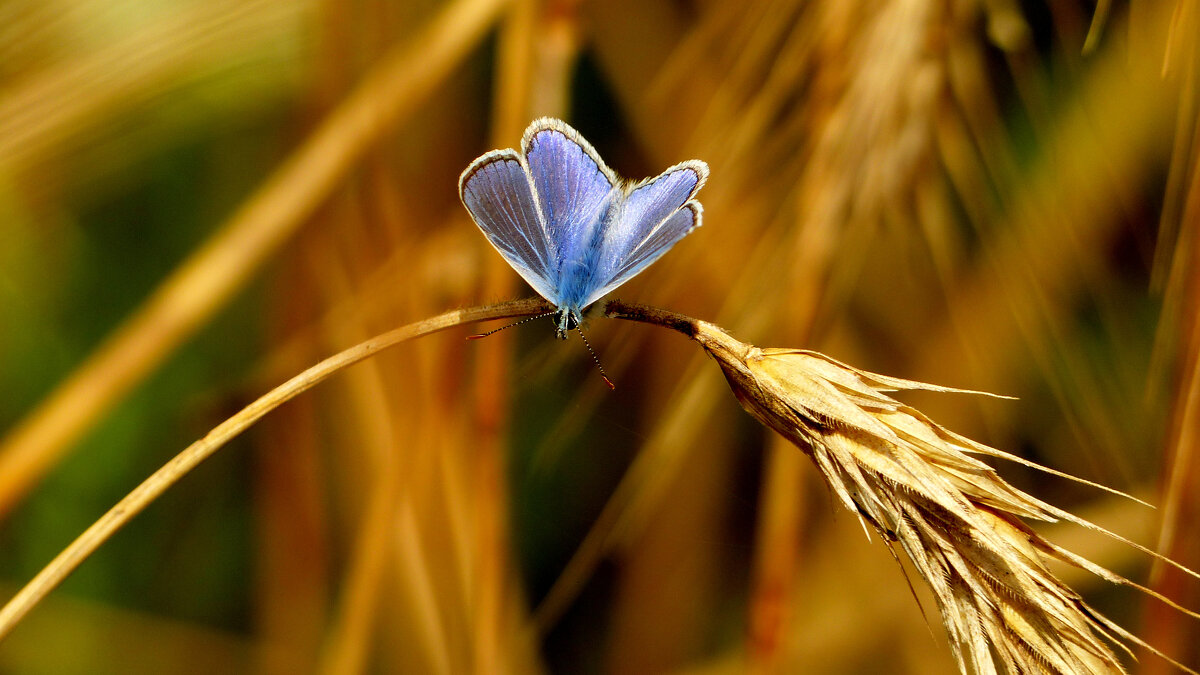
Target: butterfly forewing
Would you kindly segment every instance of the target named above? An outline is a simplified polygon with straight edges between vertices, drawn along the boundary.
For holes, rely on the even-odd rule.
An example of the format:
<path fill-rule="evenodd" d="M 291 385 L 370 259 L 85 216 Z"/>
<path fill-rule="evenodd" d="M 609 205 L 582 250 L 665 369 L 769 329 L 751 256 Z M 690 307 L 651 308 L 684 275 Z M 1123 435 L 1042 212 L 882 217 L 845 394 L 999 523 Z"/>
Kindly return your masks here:
<path fill-rule="evenodd" d="M 537 198 L 550 240 L 556 244 L 558 263 L 575 258 L 592 234 L 599 221 L 599 213 L 615 182 L 615 177 L 604 164 L 590 144 L 569 127 L 558 120 L 544 118 L 534 122 L 527 131 L 522 144 Z"/>
<path fill-rule="evenodd" d="M 671 167 L 658 176 L 633 187 L 628 194 L 619 229 L 632 229 L 645 237 L 686 203 L 691 200 L 707 178 L 708 168 L 703 162 L 694 160 Z"/>
<path fill-rule="evenodd" d="M 517 154 L 510 149 L 487 153 L 476 160 L 465 170 L 460 179 L 460 197 L 476 223 L 487 238 L 513 268 L 540 294 L 552 302 L 557 302 L 555 248 L 539 215 L 530 179 Z"/>

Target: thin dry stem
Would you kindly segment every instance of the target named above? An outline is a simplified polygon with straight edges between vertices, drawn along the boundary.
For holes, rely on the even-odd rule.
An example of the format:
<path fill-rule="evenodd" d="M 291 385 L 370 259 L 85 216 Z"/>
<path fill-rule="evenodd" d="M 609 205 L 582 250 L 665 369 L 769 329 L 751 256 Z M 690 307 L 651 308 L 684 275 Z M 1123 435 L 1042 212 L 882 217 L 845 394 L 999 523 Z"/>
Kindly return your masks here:
<path fill-rule="evenodd" d="M 126 496 L 65 549 L 0 610 L 0 640 L 7 636 L 21 619 L 104 542 L 185 475 L 227 443 L 274 409 L 343 369 L 405 341 L 475 321 L 524 316 L 546 311 L 547 305 L 542 299 L 526 299 L 495 305 L 457 310 L 404 326 L 370 339 L 328 358 L 285 382 L 216 427 L 203 438 L 190 445 Z"/>

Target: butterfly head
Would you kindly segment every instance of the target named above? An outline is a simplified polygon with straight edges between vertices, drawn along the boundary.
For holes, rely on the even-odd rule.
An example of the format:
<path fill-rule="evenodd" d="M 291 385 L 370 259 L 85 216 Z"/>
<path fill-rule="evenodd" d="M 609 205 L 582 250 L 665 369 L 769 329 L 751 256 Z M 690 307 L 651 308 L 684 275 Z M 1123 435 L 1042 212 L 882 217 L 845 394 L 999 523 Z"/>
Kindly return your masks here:
<path fill-rule="evenodd" d="M 559 309 L 554 316 L 556 324 L 556 337 L 561 340 L 565 340 L 569 331 L 577 329 L 580 325 L 581 321 L 580 311 L 564 307 Z"/>

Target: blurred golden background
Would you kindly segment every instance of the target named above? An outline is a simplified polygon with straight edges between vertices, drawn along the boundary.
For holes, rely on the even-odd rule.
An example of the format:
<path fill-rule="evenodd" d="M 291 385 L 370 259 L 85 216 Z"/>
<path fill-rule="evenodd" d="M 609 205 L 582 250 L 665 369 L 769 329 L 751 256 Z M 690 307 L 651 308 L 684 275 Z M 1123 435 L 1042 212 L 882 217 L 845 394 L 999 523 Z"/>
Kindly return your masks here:
<path fill-rule="evenodd" d="M 393 327 L 455 308 L 533 294 L 484 240 L 457 199 L 458 172 L 486 149 L 515 146 L 531 118 L 557 115 L 578 128 L 621 175 L 637 179 L 691 157 L 709 162 L 704 225 L 616 295 L 714 321 L 749 343 L 814 348 L 873 372 L 1019 397 L 1009 402 L 925 393 L 906 398 L 944 425 L 993 446 L 1148 499 L 1155 511 L 1015 466 L 998 467 L 1013 484 L 1198 568 L 1200 355 L 1200 238 L 1200 7 L 1186 0 L 1115 3 L 970 0 L 537 1 L 5 0 L 0 7 L 0 582 L 9 596 L 146 475 L 265 391 L 328 355 Z M 579 341 L 556 342 L 548 319 L 468 344 L 465 328 L 411 342 L 358 366 L 279 409 L 188 477 L 108 542 L 0 645 L 0 673 L 406 672 L 451 673 L 943 673 L 955 668 L 935 616 L 926 623 L 899 567 L 822 488 L 803 454 L 742 413 L 713 363 L 681 337 L 638 324 L 595 319 L 586 329 L 617 389 L 610 394 Z M 1065 569 L 1067 580 L 1108 616 L 1192 667 L 1200 667 L 1199 624 L 1133 593 Z M 1070 528 L 1047 529 L 1048 538 L 1197 609 L 1200 591 L 1128 548 Z M 1163 662 L 1143 654 L 1139 672 L 1172 672 Z"/>

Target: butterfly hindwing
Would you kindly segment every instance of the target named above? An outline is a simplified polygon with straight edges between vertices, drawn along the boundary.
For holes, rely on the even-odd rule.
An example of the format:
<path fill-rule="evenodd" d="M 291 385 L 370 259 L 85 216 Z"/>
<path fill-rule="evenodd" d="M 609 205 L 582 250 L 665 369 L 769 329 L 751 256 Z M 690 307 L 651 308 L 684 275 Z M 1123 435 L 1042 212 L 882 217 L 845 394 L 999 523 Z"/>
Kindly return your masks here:
<path fill-rule="evenodd" d="M 658 176 L 633 186 L 629 189 L 622 215 L 621 229 L 631 229 L 646 236 L 684 204 L 692 199 L 707 179 L 708 167 L 703 161 L 691 160 L 671 167 Z"/>
<path fill-rule="evenodd" d="M 519 155 L 510 149 L 489 152 L 475 160 L 460 176 L 460 197 L 481 231 L 506 260 L 538 293 L 552 302 L 556 301 L 556 252 L 537 205 L 530 177 Z"/>
<path fill-rule="evenodd" d="M 654 178 L 629 188 L 618 217 L 606 234 L 599 260 L 600 269 L 596 270 L 593 286 L 585 296 L 583 306 L 592 303 L 638 274 L 701 223 L 702 207 L 692 198 L 703 185 L 708 175 L 708 167 L 704 162 L 694 160 L 673 166 Z"/>

